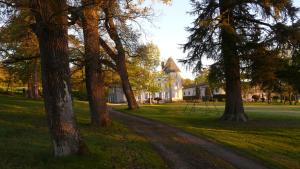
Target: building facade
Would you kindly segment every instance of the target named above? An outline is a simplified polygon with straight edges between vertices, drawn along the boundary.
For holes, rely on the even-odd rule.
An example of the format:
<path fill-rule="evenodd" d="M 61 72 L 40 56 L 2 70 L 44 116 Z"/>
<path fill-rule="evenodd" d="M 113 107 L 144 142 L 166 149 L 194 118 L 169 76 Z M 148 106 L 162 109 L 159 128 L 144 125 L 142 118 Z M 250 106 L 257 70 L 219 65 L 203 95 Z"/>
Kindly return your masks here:
<path fill-rule="evenodd" d="M 186 100 L 201 100 L 201 99 L 209 97 L 218 99 L 219 98 L 224 98 L 225 94 L 226 94 L 224 89 L 222 88 L 218 88 L 210 89 L 208 83 L 200 83 L 202 84 L 194 85 L 190 85 L 183 88 L 183 99 Z M 267 93 L 266 93 L 259 88 L 258 86 L 254 86 L 247 89 L 242 90 L 242 97 L 243 101 L 247 101 L 247 102 L 256 100 L 252 97 L 254 96 L 258 96 L 259 98 L 259 100 L 265 99 L 266 101 L 267 97 Z M 277 94 L 271 93 L 271 95 L 275 95 Z M 220 96 L 222 97 L 217 97 Z"/>
<path fill-rule="evenodd" d="M 203 99 L 205 97 L 212 97 L 216 95 L 224 95 L 225 93 L 225 92 L 222 88 L 218 88 L 210 89 L 208 83 L 201 83 L 199 84 L 195 84 L 187 86 L 183 88 L 183 99 L 186 100 Z"/>
<path fill-rule="evenodd" d="M 156 100 L 160 100 L 160 102 L 166 102 L 179 101 L 183 100 L 183 93 L 182 91 L 183 87 L 182 82 L 182 78 L 180 72 L 181 72 L 174 60 L 170 57 L 166 62 L 167 63 L 162 62 L 161 67 L 162 65 L 162 74 L 164 75 L 156 79 L 161 89 L 159 92 L 152 93 L 147 91 L 143 91 L 139 93 L 139 94 L 135 96 L 137 101 L 140 103 L 145 103 Z M 126 98 L 124 95 L 121 85 L 111 85 L 110 90 L 109 88 L 108 101 L 111 103 L 121 103 L 126 102 Z"/>

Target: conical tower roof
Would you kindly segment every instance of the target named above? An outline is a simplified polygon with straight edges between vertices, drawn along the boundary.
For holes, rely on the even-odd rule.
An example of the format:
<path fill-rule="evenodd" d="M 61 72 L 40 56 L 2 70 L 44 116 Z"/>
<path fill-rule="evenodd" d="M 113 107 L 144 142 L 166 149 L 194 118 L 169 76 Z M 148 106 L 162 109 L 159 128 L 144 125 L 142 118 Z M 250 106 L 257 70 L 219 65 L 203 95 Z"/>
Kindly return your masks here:
<path fill-rule="evenodd" d="M 173 57 L 169 57 L 166 63 L 163 68 L 163 72 L 164 70 L 166 73 L 175 72 L 181 72 L 180 70 L 173 59 L 171 58 Z"/>

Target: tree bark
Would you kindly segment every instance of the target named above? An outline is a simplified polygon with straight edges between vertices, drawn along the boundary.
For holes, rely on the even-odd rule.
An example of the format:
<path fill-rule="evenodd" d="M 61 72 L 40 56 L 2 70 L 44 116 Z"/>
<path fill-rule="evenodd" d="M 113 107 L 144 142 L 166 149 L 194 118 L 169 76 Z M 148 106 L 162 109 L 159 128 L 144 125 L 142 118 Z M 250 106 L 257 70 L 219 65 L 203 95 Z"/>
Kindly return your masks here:
<path fill-rule="evenodd" d="M 241 89 L 240 70 L 240 60 L 237 54 L 236 50 L 234 20 L 232 13 L 232 9 L 230 9 L 231 0 L 221 0 L 220 3 L 220 10 L 223 15 L 222 22 L 223 27 L 221 28 L 222 52 L 222 56 L 224 63 L 224 68 L 226 84 L 226 89 L 225 87 L 226 95 L 226 99 L 225 110 L 221 120 L 228 121 L 240 121 L 244 122 L 248 120 L 247 116 L 244 112 L 244 108 L 243 106 Z"/>
<path fill-rule="evenodd" d="M 122 86 L 126 99 L 127 99 L 128 109 L 134 110 L 138 108 L 138 105 L 135 98 L 131 85 L 129 81 L 127 69 L 125 60 L 125 56 L 119 56 L 119 62 L 117 64 L 117 70 L 120 77 L 121 78 Z"/>
<path fill-rule="evenodd" d="M 68 57 L 68 38 L 67 31 L 68 25 L 66 8 L 67 10 L 67 5 L 66 0 L 43 1 L 39 0 L 32 0 L 30 6 L 35 17 L 36 22 L 32 29 L 36 34 L 38 38 L 41 58 L 43 95 L 46 114 L 51 137 L 54 148 L 54 155 L 58 157 L 84 153 L 88 152 L 87 148 L 83 142 L 76 124 L 75 116 L 73 111 L 70 84 L 70 73 Z"/>
<path fill-rule="evenodd" d="M 100 60 L 100 48 L 98 26 L 99 17 L 97 13 L 98 11 L 96 5 L 88 5 L 86 4 L 91 4 L 94 2 L 91 0 L 83 0 L 83 5 L 86 5 L 83 11 L 82 26 L 83 26 L 85 49 L 85 64 L 86 86 L 89 103 L 90 110 L 91 114 L 91 124 L 94 126 L 106 126 L 110 123 L 110 119 L 108 114 L 106 98 L 105 90 L 104 77 L 104 72 Z"/>
<path fill-rule="evenodd" d="M 34 65 L 33 80 L 33 97 L 34 99 L 38 99 L 39 97 L 39 90 L 38 92 L 39 85 L 39 81 L 38 77 L 39 71 L 38 59 L 36 57 L 34 60 Z"/>
<path fill-rule="evenodd" d="M 27 85 L 27 92 L 26 97 L 32 99 L 37 99 L 39 95 L 38 92 L 38 60 L 37 58 L 33 60 L 33 61 L 29 66 L 28 74 Z"/>
<path fill-rule="evenodd" d="M 116 47 L 117 53 L 118 54 L 114 56 L 111 54 L 112 59 L 116 62 L 117 71 L 121 79 L 122 85 L 123 90 L 127 100 L 128 105 L 128 109 L 132 109 L 133 110 L 138 108 L 138 105 L 134 96 L 134 94 L 131 85 L 129 81 L 127 68 L 126 63 L 126 53 L 117 29 L 113 19 L 113 15 L 110 8 L 112 4 L 110 3 L 117 3 L 114 1 L 107 1 L 107 7 L 104 8 L 105 17 L 105 23 L 106 31 L 107 29 L 109 35 L 114 42 Z M 111 51 L 107 52 L 110 53 L 114 53 Z"/>
<path fill-rule="evenodd" d="M 27 83 L 27 96 L 26 94 L 27 98 L 32 99 L 33 97 L 33 90 L 32 77 L 31 76 L 32 72 L 29 72 L 29 77 Z"/>

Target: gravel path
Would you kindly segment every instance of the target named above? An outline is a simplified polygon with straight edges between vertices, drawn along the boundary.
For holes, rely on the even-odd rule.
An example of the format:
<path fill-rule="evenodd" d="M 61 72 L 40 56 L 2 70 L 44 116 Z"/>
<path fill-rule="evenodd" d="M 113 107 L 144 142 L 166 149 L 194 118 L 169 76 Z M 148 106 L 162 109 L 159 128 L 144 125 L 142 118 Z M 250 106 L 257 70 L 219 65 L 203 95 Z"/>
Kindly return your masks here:
<path fill-rule="evenodd" d="M 147 138 L 159 153 L 166 163 L 171 169 L 236 169 L 234 168 L 243 169 L 267 169 L 266 167 L 251 159 L 241 156 L 227 148 L 220 145 L 199 137 L 193 135 L 176 128 L 151 120 L 136 116 L 123 113 L 113 110 L 111 110 L 110 115 L 115 119 L 120 121 L 126 125 L 132 130 L 138 134 L 143 136 Z"/>

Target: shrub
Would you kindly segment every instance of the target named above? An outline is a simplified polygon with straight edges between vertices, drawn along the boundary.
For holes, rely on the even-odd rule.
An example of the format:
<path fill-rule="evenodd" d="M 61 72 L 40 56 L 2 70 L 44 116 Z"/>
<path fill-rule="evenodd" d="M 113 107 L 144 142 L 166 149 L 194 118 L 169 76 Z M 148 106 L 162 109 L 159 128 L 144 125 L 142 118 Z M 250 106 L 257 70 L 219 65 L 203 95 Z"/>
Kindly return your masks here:
<path fill-rule="evenodd" d="M 158 104 L 160 100 L 161 102 L 162 98 L 158 97 L 154 98 L 154 99 L 157 103 Z"/>
<path fill-rule="evenodd" d="M 75 98 L 82 101 L 87 101 L 88 100 L 86 91 L 72 91 L 72 95 L 74 99 Z"/>
<path fill-rule="evenodd" d="M 216 94 L 218 95 L 214 95 L 213 98 L 213 99 L 221 102 L 225 101 L 226 97 L 226 95 L 224 94 Z"/>
<path fill-rule="evenodd" d="M 261 97 L 258 95 L 253 95 L 252 98 L 256 103 L 259 99 Z"/>
<path fill-rule="evenodd" d="M 274 102 L 278 102 L 279 98 L 279 96 L 273 96 L 272 99 Z"/>

